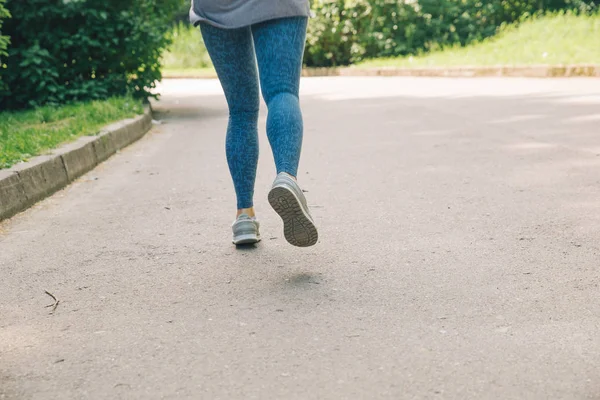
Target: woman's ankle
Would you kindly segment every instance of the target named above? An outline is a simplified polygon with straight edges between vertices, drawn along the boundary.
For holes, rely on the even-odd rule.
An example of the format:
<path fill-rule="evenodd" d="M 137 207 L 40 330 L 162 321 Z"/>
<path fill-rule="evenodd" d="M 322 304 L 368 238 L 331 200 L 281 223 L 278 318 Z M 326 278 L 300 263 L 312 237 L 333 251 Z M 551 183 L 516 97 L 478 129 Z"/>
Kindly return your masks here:
<path fill-rule="evenodd" d="M 246 208 L 238 209 L 237 212 L 236 218 L 243 214 L 245 214 L 252 218 L 256 216 L 255 215 L 254 207 L 249 207 L 251 208 Z"/>
<path fill-rule="evenodd" d="M 297 177 L 291 173 L 288 172 L 284 170 L 279 173 L 283 173 L 287 175 L 296 181 L 297 181 Z"/>

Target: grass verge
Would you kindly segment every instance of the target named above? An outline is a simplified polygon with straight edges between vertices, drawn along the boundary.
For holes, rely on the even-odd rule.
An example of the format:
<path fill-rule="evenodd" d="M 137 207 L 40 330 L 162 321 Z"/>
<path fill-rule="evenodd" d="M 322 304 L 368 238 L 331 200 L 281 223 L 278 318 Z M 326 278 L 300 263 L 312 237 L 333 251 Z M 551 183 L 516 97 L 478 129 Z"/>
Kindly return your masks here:
<path fill-rule="evenodd" d="M 141 101 L 126 97 L 117 97 L 106 100 L 82 103 L 56 107 L 50 106 L 25 111 L 9 112 L 0 112 L 0 169 L 7 168 L 19 162 L 44 153 L 62 144 L 73 140 L 81 136 L 97 134 L 102 127 L 112 122 L 131 117 L 143 113 L 143 106 Z"/>
<path fill-rule="evenodd" d="M 212 78 L 217 78 L 216 71 L 211 67 L 207 68 L 199 68 L 177 69 L 164 69 L 162 73 L 163 78 L 167 79 L 172 78 Z"/>
<path fill-rule="evenodd" d="M 163 75 L 167 75 L 174 71 L 195 70 L 212 69 L 212 63 L 203 42 L 199 27 L 194 27 L 187 23 L 180 22 L 169 34 L 171 37 L 172 43 L 168 49 L 163 55 L 161 61 L 163 68 Z"/>
<path fill-rule="evenodd" d="M 496 36 L 466 47 L 456 46 L 417 56 L 367 60 L 356 65 L 361 68 L 394 67 L 414 68 L 433 67 L 486 66 L 498 65 L 509 66 L 544 65 L 591 64 L 600 64 L 600 13 L 589 15 L 577 15 L 570 13 L 557 13 L 555 14 L 529 18 L 517 25 L 508 25 L 501 28 Z M 168 78 L 215 78 L 216 74 L 212 66 L 198 29 L 182 23 L 172 30 L 173 44 L 163 58 L 163 77 Z"/>
<path fill-rule="evenodd" d="M 362 68 L 377 67 L 437 67 L 460 66 L 521 65 L 531 65 L 600 64 L 600 14 L 588 15 L 575 15 L 568 12 L 529 19 L 520 24 L 502 28 L 498 35 L 476 44 L 465 47 L 457 46 L 418 56 L 368 60 L 357 65 Z"/>

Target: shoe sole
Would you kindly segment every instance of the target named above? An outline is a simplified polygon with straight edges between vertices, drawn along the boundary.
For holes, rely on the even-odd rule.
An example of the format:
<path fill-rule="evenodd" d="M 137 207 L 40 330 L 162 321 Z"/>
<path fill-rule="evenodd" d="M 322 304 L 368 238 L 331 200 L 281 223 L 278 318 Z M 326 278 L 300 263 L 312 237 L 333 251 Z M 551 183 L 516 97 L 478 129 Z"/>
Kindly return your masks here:
<path fill-rule="evenodd" d="M 243 245 L 259 243 L 262 239 L 255 234 L 245 234 L 237 236 L 233 241 L 233 244 L 237 246 L 238 245 Z"/>
<path fill-rule="evenodd" d="M 277 186 L 270 191 L 268 197 L 269 203 L 282 219 L 284 224 L 284 235 L 287 241 L 291 244 L 298 247 L 307 247 L 315 245 L 318 240 L 318 232 L 313 222 L 306 214 L 299 200 L 291 190 L 281 186 Z"/>

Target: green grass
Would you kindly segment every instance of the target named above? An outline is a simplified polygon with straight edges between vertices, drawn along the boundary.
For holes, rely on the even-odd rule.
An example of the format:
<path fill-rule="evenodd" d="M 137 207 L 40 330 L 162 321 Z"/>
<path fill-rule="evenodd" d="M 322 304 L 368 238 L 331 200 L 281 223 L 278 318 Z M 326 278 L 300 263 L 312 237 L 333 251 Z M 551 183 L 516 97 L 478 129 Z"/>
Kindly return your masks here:
<path fill-rule="evenodd" d="M 96 135 L 102 127 L 112 122 L 137 115 L 143 112 L 142 102 L 126 97 L 118 97 L 103 101 L 96 101 L 56 107 L 47 106 L 31 110 L 14 112 L 0 112 L 0 169 L 9 167 L 19 162 L 44 153 L 64 143 L 85 135 Z"/>
<path fill-rule="evenodd" d="M 175 26 L 171 33 L 172 44 L 162 57 L 163 73 L 166 75 L 172 71 L 193 70 L 212 68 L 212 63 L 202 40 L 199 28 L 190 25 L 182 22 Z"/>
<path fill-rule="evenodd" d="M 495 36 L 484 41 L 464 47 L 456 46 L 417 56 L 367 60 L 355 66 L 364 68 L 375 67 L 442 67 L 465 66 L 516 65 L 529 65 L 600 64 L 600 13 L 593 15 L 575 15 L 568 12 L 529 19 L 519 24 L 506 26 Z M 163 57 L 163 74 L 165 78 L 174 77 L 216 77 L 198 28 L 182 23 L 172 30 L 173 44 Z"/>
<path fill-rule="evenodd" d="M 555 14 L 526 21 L 517 26 L 509 26 L 501 30 L 499 34 L 482 42 L 465 47 L 452 47 L 420 56 L 369 60 L 356 65 L 360 67 L 432 67 L 510 65 L 529 65 L 544 64 L 551 65 L 574 64 L 600 64 L 600 14 L 591 15 Z"/>
<path fill-rule="evenodd" d="M 211 67 L 206 68 L 199 68 L 177 69 L 167 69 L 163 70 L 163 78 L 217 78 L 216 71 Z"/>

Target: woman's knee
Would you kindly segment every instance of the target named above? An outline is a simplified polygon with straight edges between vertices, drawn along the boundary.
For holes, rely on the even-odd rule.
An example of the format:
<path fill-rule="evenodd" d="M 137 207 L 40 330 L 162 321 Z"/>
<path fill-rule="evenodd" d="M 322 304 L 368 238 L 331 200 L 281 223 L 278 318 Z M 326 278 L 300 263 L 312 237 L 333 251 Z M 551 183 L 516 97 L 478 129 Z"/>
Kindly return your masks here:
<path fill-rule="evenodd" d="M 271 93 L 265 93 L 264 98 L 266 103 L 269 108 L 277 104 L 286 103 L 284 104 L 293 103 L 297 103 L 299 100 L 298 94 L 291 90 L 281 90 L 279 91 L 275 91 Z"/>
<path fill-rule="evenodd" d="M 234 109 L 230 109 L 229 114 L 230 120 L 237 121 L 245 123 L 257 123 L 259 116 L 259 108 L 257 107 L 255 108 Z"/>

